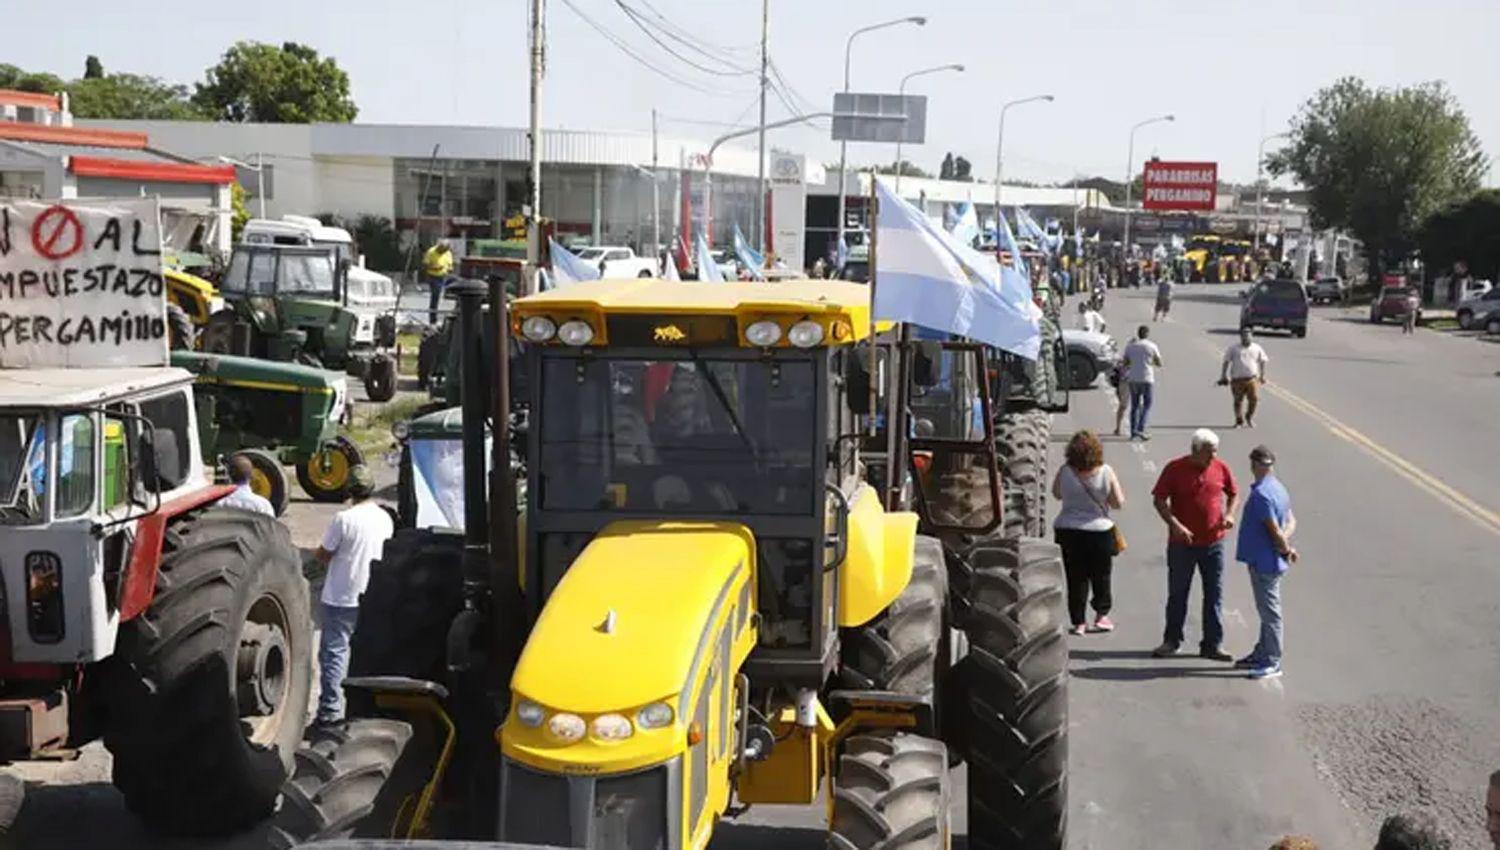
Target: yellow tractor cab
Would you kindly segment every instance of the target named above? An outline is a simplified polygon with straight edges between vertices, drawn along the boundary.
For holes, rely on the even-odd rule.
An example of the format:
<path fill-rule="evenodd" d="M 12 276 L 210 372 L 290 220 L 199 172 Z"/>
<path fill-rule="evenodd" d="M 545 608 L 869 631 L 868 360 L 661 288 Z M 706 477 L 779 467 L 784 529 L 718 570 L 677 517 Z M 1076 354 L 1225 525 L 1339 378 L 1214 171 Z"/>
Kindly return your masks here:
<path fill-rule="evenodd" d="M 752 805 L 825 803 L 830 847 L 946 848 L 951 841 L 949 765 L 968 758 L 971 845 L 1060 850 L 1065 839 L 1066 730 L 1062 576 L 1056 547 L 1039 540 L 996 540 L 967 548 L 952 597 L 943 543 L 918 531 L 920 517 L 866 483 L 872 373 L 884 407 L 904 374 L 941 372 L 876 350 L 871 370 L 869 288 L 842 281 L 708 284 L 633 279 L 588 282 L 519 299 L 509 309 L 510 344 L 523 347 L 529 388 L 523 522 L 504 525 L 511 485 L 501 473 L 485 484 L 481 397 L 489 380 L 464 356 L 464 536 L 414 528 L 400 531 L 373 567 L 353 643 L 352 720 L 338 741 L 320 740 L 310 764 L 349 768 L 300 772 L 277 820 L 283 839 L 326 841 L 346 837 L 487 839 L 514 845 L 665 850 L 707 847 L 720 817 Z M 462 350 L 478 354 L 478 302 L 483 285 L 456 283 Z M 938 444 L 888 428 L 902 469 Z M 363 819 L 351 816 L 354 770 L 381 789 Z M 993 498 L 987 530 L 999 524 L 993 443 L 986 447 Z M 491 566 L 475 568 L 474 554 L 487 545 Z"/>

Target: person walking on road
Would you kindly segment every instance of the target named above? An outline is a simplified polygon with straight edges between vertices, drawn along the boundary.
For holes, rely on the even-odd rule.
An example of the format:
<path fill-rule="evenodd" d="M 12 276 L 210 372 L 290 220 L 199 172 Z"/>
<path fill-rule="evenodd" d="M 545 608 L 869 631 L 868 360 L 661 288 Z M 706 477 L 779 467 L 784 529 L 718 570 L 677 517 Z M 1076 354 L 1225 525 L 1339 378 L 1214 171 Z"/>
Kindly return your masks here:
<path fill-rule="evenodd" d="M 1067 599 L 1073 635 L 1086 634 L 1086 608 L 1091 591 L 1095 615 L 1094 632 L 1113 632 L 1114 626 L 1108 615 L 1112 607 L 1111 575 L 1116 546 L 1115 523 L 1109 512 L 1124 508 L 1124 494 L 1114 470 L 1103 461 L 1103 447 L 1096 435 L 1086 429 L 1073 434 L 1065 450 L 1066 463 L 1057 473 L 1052 484 L 1052 493 L 1062 506 L 1054 522 L 1055 539 L 1061 549 L 1067 582 Z"/>
<path fill-rule="evenodd" d="M 1168 590 L 1163 641 L 1152 653 L 1158 657 L 1176 656 L 1183 641 L 1188 599 L 1195 569 L 1203 580 L 1201 657 L 1224 662 L 1233 658 L 1223 650 L 1222 585 L 1224 562 L 1224 535 L 1235 526 L 1233 517 L 1238 501 L 1238 492 L 1231 469 L 1217 457 L 1219 438 L 1212 430 L 1198 429 L 1192 436 L 1190 454 L 1168 462 L 1152 491 L 1156 511 L 1169 529 L 1167 552 Z"/>
<path fill-rule="evenodd" d="M 1239 342 L 1230 346 L 1225 353 L 1222 366 L 1220 383 L 1230 385 L 1236 428 L 1243 426 L 1254 427 L 1254 418 L 1258 404 L 1258 390 L 1265 382 L 1265 371 L 1269 358 L 1261 346 L 1254 342 L 1250 328 L 1241 328 L 1239 332 Z"/>
<path fill-rule="evenodd" d="M 1114 436 L 1121 436 L 1122 423 L 1129 408 L 1130 398 L 1130 383 L 1128 379 L 1128 365 L 1122 357 L 1115 363 L 1112 379 L 1116 396 Z"/>
<path fill-rule="evenodd" d="M 1132 439 L 1150 440 L 1147 429 L 1149 414 L 1154 398 L 1155 368 L 1164 366 L 1159 347 L 1148 338 L 1150 331 L 1148 326 L 1142 325 L 1138 328 L 1137 337 L 1125 347 L 1121 357 L 1127 366 L 1127 378 L 1130 390 L 1130 423 Z"/>
<path fill-rule="evenodd" d="M 1236 668 L 1247 669 L 1251 679 L 1266 679 L 1282 675 L 1283 625 L 1281 598 L 1281 580 L 1291 564 L 1298 562 L 1298 553 L 1289 543 L 1296 526 L 1289 493 L 1274 473 L 1275 455 L 1267 446 L 1259 445 L 1250 451 L 1250 463 L 1255 482 L 1250 488 L 1239 527 L 1236 559 L 1247 566 L 1260 624 L 1259 640 L 1251 653 L 1235 662 Z"/>
<path fill-rule="evenodd" d="M 254 492 L 251 487 L 253 467 L 249 459 L 241 455 L 237 455 L 229 459 L 227 466 L 229 481 L 235 486 L 235 490 L 217 502 L 218 507 L 234 508 L 263 514 L 271 517 L 275 516 L 274 508 L 268 499 Z"/>
<path fill-rule="evenodd" d="M 380 556 L 385 542 L 394 535 L 394 525 L 387 511 L 371 499 L 375 485 L 368 468 L 361 464 L 351 468 L 350 498 L 353 505 L 337 514 L 326 531 L 315 556 L 327 569 L 319 606 L 322 631 L 319 650 L 320 686 L 316 723 L 325 725 L 340 722 L 344 715 L 342 683 L 348 668 L 350 641 L 358 620 L 359 600 L 368 583 L 370 563 Z"/>
<path fill-rule="evenodd" d="M 1414 334 L 1420 309 L 1420 300 L 1417 288 L 1413 287 L 1408 289 L 1403 319 L 1402 334 Z"/>
<path fill-rule="evenodd" d="M 1078 317 L 1076 325 L 1079 330 L 1091 333 L 1104 333 L 1107 327 L 1107 323 L 1100 313 L 1094 308 L 1088 300 L 1080 300 L 1078 306 Z"/>
<path fill-rule="evenodd" d="M 450 246 L 445 242 L 439 241 L 426 250 L 423 257 L 423 270 L 429 290 L 429 324 L 437 325 L 437 310 L 442 292 L 451 278 L 454 261 Z"/>
<path fill-rule="evenodd" d="M 1162 275 L 1157 285 L 1157 292 L 1153 317 L 1153 321 L 1166 320 L 1170 310 L 1174 287 L 1171 275 L 1167 274 Z"/>

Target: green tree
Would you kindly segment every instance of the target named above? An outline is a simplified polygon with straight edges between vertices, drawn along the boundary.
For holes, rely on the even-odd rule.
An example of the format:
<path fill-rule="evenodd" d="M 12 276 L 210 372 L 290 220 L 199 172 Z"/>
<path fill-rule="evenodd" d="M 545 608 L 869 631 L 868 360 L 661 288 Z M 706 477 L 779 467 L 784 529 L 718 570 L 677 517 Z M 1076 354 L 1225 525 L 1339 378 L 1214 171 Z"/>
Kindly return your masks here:
<path fill-rule="evenodd" d="M 243 230 L 250 217 L 247 201 L 247 192 L 239 182 L 231 184 L 231 244 L 238 244 Z"/>
<path fill-rule="evenodd" d="M 1427 219 L 1418 236 L 1418 242 L 1425 265 L 1436 274 L 1448 274 L 1457 262 L 1464 262 L 1476 277 L 1494 279 L 1500 275 L 1500 219 L 1500 190 L 1490 188 L 1467 199 L 1444 208 Z"/>
<path fill-rule="evenodd" d="M 66 86 L 63 80 L 55 75 L 43 72 L 28 72 L 14 65 L 0 63 L 0 88 L 36 93 L 53 94 L 63 91 Z"/>
<path fill-rule="evenodd" d="M 206 71 L 204 82 L 197 84 L 193 102 L 215 120 L 238 122 L 307 123 L 316 122 L 349 122 L 355 118 L 358 110 L 351 97 L 349 79 L 332 58 L 321 58 L 314 48 L 290 42 L 278 46 L 255 42 L 241 41 L 227 50 L 218 64 Z"/>
<path fill-rule="evenodd" d="M 904 176 L 923 178 L 933 177 L 930 173 L 916 166 L 907 160 L 903 159 L 899 163 L 883 164 L 875 166 L 875 172 L 884 175 L 897 175 L 899 166 L 899 173 Z"/>
<path fill-rule="evenodd" d="M 954 156 L 951 179 L 962 182 L 973 182 L 972 169 L 972 165 L 968 159 L 961 155 Z"/>
<path fill-rule="evenodd" d="M 946 180 L 953 179 L 954 167 L 954 157 L 952 153 L 946 153 L 940 165 L 939 174 L 939 179 Z"/>
<path fill-rule="evenodd" d="M 96 55 L 90 55 L 86 57 L 84 79 L 97 79 L 104 77 L 104 72 L 102 64 Z"/>
<path fill-rule="evenodd" d="M 1416 245 L 1420 227 L 1439 210 L 1476 192 L 1487 169 L 1487 161 L 1462 109 L 1441 82 L 1396 89 L 1371 89 L 1361 79 L 1343 78 L 1310 98 L 1292 120 L 1290 144 L 1267 158 L 1266 165 L 1271 175 L 1291 175 L 1308 189 L 1313 227 L 1346 229 L 1363 241 L 1372 259 L 1371 274 L 1378 274 L 1382 266 L 1399 263 Z"/>
<path fill-rule="evenodd" d="M 203 119 L 203 114 L 190 100 L 186 86 L 168 83 L 153 77 L 123 73 L 96 77 L 87 76 L 68 85 L 72 111 L 75 117 L 109 119 L 161 119 L 186 120 Z"/>

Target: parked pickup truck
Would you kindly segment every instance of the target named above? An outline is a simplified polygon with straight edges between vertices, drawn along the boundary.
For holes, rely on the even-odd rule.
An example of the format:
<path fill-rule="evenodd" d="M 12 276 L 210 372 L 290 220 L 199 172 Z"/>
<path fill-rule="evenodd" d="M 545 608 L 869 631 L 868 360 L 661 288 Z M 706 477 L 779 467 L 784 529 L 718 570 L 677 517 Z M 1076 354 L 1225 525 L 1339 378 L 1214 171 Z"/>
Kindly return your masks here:
<path fill-rule="evenodd" d="M 600 271 L 601 277 L 608 278 L 643 277 L 656 277 L 660 274 L 655 259 L 636 256 L 632 248 L 623 246 L 587 246 L 576 249 L 574 253 L 582 260 Z"/>

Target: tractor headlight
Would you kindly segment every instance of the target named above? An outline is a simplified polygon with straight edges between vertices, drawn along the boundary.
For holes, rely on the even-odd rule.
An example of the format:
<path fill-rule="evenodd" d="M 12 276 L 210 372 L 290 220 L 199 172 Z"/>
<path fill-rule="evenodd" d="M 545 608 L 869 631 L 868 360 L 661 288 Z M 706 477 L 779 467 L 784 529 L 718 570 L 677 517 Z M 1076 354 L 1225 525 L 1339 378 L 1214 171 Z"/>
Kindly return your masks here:
<path fill-rule="evenodd" d="M 546 712 L 542 706 L 529 700 L 522 700 L 517 704 L 516 717 L 522 725 L 532 728 L 540 727 L 545 718 Z"/>
<path fill-rule="evenodd" d="M 391 429 L 392 436 L 399 441 L 404 441 L 410 436 L 410 422 L 405 420 L 398 420 L 392 424 Z"/>
<path fill-rule="evenodd" d="M 809 348 L 818 344 L 823 340 L 824 332 L 822 325 L 810 320 L 804 320 L 792 325 L 788 333 L 788 340 L 794 346 L 801 348 Z"/>
<path fill-rule="evenodd" d="M 782 336 L 782 328 L 774 321 L 764 320 L 752 323 L 745 329 L 745 338 L 753 345 L 763 347 L 770 347 L 779 342 Z"/>
<path fill-rule="evenodd" d="M 592 723 L 592 733 L 595 738 L 604 741 L 620 741 L 630 738 L 634 731 L 630 720 L 623 715 L 611 713 L 597 716 Z"/>
<path fill-rule="evenodd" d="M 669 726 L 673 721 L 675 717 L 674 711 L 668 703 L 658 702 L 646 706 L 637 713 L 636 722 L 642 729 L 659 729 Z"/>
<path fill-rule="evenodd" d="M 61 642 L 65 632 L 65 619 L 60 557 L 51 551 L 32 551 L 26 555 L 24 560 L 26 579 L 26 606 L 28 633 L 34 642 L 47 644 Z"/>
<path fill-rule="evenodd" d="M 557 333 L 557 326 L 551 319 L 545 316 L 531 316 L 523 321 L 521 327 L 522 334 L 527 340 L 540 343 L 551 340 Z"/>
<path fill-rule="evenodd" d="M 569 713 L 559 713 L 553 715 L 547 722 L 547 730 L 555 739 L 563 743 L 572 743 L 581 739 L 587 731 L 585 721 L 577 715 Z"/>
<path fill-rule="evenodd" d="M 568 346 L 583 346 L 592 341 L 594 334 L 592 327 L 586 322 L 576 319 L 565 322 L 559 327 L 557 332 L 559 340 Z"/>

